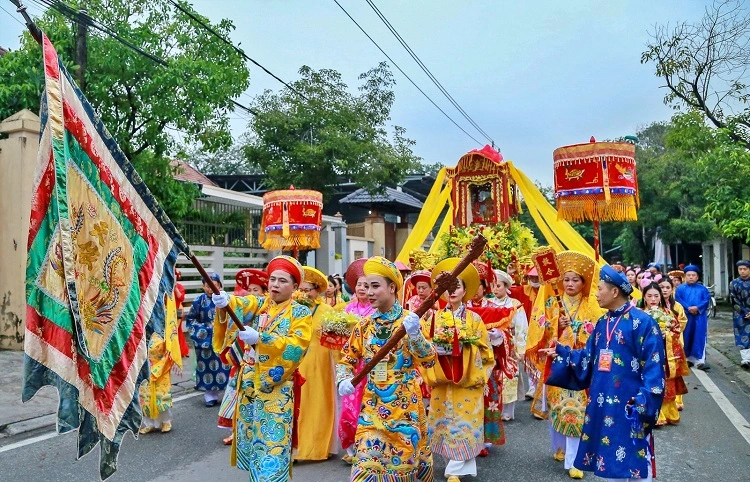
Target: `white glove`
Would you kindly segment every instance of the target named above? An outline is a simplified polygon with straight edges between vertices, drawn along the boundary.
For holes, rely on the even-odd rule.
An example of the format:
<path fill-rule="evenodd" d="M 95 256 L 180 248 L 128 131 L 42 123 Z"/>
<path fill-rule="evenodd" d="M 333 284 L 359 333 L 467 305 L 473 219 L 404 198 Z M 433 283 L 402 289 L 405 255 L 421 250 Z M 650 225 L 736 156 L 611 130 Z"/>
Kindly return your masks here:
<path fill-rule="evenodd" d="M 421 329 L 421 324 L 420 319 L 415 313 L 410 313 L 404 318 L 403 325 L 406 331 L 410 338 L 414 338 L 420 335 Z"/>
<path fill-rule="evenodd" d="M 351 377 L 341 381 L 338 386 L 338 392 L 340 396 L 345 396 L 350 395 L 355 392 L 355 387 L 353 386 Z"/>
<path fill-rule="evenodd" d="M 238 331 L 238 336 L 245 344 L 250 345 L 255 345 L 258 341 L 259 337 L 259 333 L 254 329 L 250 327 L 245 327 L 244 331 Z"/>
<path fill-rule="evenodd" d="M 452 350 L 445 348 L 441 345 L 434 344 L 435 348 L 438 355 L 450 355 L 452 354 Z"/>
<path fill-rule="evenodd" d="M 212 294 L 212 300 L 214 304 L 217 308 L 226 308 L 229 303 L 229 296 L 226 292 L 222 290 L 219 294 Z"/>
<path fill-rule="evenodd" d="M 504 336 L 502 331 L 496 328 L 491 328 L 493 329 L 488 330 L 488 333 L 491 341 L 503 340 Z"/>

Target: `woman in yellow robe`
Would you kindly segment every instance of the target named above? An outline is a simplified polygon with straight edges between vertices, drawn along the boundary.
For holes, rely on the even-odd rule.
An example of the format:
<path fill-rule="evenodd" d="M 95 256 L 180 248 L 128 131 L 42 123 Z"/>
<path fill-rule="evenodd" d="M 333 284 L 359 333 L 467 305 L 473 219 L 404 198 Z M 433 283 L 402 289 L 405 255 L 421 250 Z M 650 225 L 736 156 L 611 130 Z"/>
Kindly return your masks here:
<path fill-rule="evenodd" d="M 312 336 L 308 350 L 299 368 L 300 373 L 306 380 L 301 389 L 301 400 L 298 427 L 299 431 L 298 444 L 295 460 L 325 460 L 332 454 L 338 453 L 339 442 L 336 433 L 338 418 L 338 407 L 335 383 L 335 366 L 339 353 L 321 345 L 322 318 L 325 313 L 334 309 L 325 303 L 321 295 L 328 284 L 325 275 L 317 269 L 304 266 L 304 280 L 300 286 L 300 291 L 306 293 L 314 305 L 310 307 L 312 314 Z"/>
<path fill-rule="evenodd" d="M 467 310 L 465 302 L 473 298 L 479 285 L 479 275 L 474 265 L 469 265 L 459 276 L 457 289 L 448 295 L 448 305 L 435 316 L 435 331 L 432 341 L 438 353 L 438 362 L 423 371 L 423 377 L 431 389 L 431 408 L 428 418 L 428 432 L 433 453 L 438 453 L 448 460 L 445 472 L 448 482 L 458 482 L 461 475 L 477 476 L 476 459 L 484 447 L 484 388 L 494 364 L 494 358 L 487 329 L 479 315 Z M 459 262 L 460 258 L 449 258 L 440 262 L 433 271 L 433 278 L 444 271 L 450 272 Z"/>
<path fill-rule="evenodd" d="M 247 320 L 243 331 L 236 331 L 236 338 L 244 344 L 244 352 L 238 375 L 238 398 L 235 415 L 234 432 L 230 463 L 249 472 L 249 481 L 254 482 L 268 481 L 285 482 L 291 478 L 296 371 L 311 340 L 310 310 L 292 299 L 292 295 L 303 279 L 304 270 L 297 260 L 288 256 L 277 256 L 267 266 L 269 297 L 253 295 L 238 297 L 222 292 L 211 297 L 217 309 L 215 323 L 225 328 L 229 322 L 226 310 L 233 310 L 241 320 Z"/>
<path fill-rule="evenodd" d="M 557 262 L 562 278 L 555 287 L 545 283 L 534 305 L 528 332 L 526 357 L 544 374 L 546 358 L 538 351 L 558 343 L 576 349 L 583 348 L 597 321 L 605 311 L 598 304 L 591 291 L 596 262 L 585 254 L 573 251 L 564 251 L 557 254 Z M 588 397 L 585 391 L 575 391 L 539 384 L 532 407 L 532 412 L 540 416 L 548 416 L 550 421 L 550 431 L 554 460 L 562 461 L 571 478 L 583 479 L 583 472 L 573 466 L 580 440 Z M 555 290 L 562 295 L 558 302 Z"/>
<path fill-rule="evenodd" d="M 164 433 L 171 431 L 172 427 L 171 412 L 172 401 L 171 386 L 171 370 L 173 366 L 182 367 L 182 361 L 178 335 L 177 309 L 174 294 L 165 296 L 165 334 L 163 338 L 159 333 L 153 333 L 148 345 L 148 353 L 150 365 L 150 375 L 148 383 L 140 386 L 139 393 L 143 414 L 143 418 L 140 433 L 145 434 L 157 429 Z"/>
<path fill-rule="evenodd" d="M 324 292 L 325 298 L 325 303 L 338 311 L 343 311 L 346 307 L 348 302 L 343 298 L 342 291 L 341 281 L 337 278 L 331 275 L 327 276 L 327 284 Z"/>
<path fill-rule="evenodd" d="M 668 308 L 676 313 L 678 324 L 679 322 L 679 332 L 680 344 L 684 347 L 683 333 L 687 323 L 687 318 L 684 307 L 674 299 L 674 279 L 680 280 L 679 273 L 685 274 L 681 271 L 673 271 L 669 273 L 669 277 L 663 277 L 659 282 L 659 286 L 665 299 Z M 677 394 L 675 398 L 676 407 L 678 411 L 684 410 L 683 394 Z"/>
<path fill-rule="evenodd" d="M 669 305 L 660 286 L 656 283 L 651 283 L 643 288 L 644 297 L 639 306 L 658 322 L 663 336 L 666 356 L 665 367 L 666 380 L 663 401 L 656 425 L 661 426 L 669 424 L 675 425 L 679 423 L 680 417 L 677 401 L 677 396 L 688 392 L 683 377 L 690 374 L 687 363 L 687 359 L 681 339 L 681 328 L 679 318 L 679 312 Z"/>
<path fill-rule="evenodd" d="M 350 482 L 431 482 L 433 478 L 432 455 L 428 443 L 425 408 L 422 402 L 417 366 L 428 368 L 435 362 L 435 348 L 425 337 L 418 317 L 402 308 L 397 298 L 403 284 L 403 277 L 394 264 L 385 258 L 377 256 L 367 260 L 363 268 L 367 281 L 368 297 L 375 312 L 364 318 L 354 329 L 348 341 L 343 347 L 341 360 L 337 366 L 338 395 L 345 396 L 354 393 L 353 376 L 361 360 L 368 362 L 402 325 L 407 333 L 390 353 L 361 383 L 366 383 L 355 438 L 356 452 L 350 478 Z"/>

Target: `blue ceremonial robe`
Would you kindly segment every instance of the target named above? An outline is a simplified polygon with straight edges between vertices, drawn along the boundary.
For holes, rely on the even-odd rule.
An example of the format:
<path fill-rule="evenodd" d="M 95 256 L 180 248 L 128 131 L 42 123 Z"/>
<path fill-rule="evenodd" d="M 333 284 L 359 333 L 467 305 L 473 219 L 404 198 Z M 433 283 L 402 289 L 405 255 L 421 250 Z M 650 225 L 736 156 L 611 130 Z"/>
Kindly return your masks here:
<path fill-rule="evenodd" d="M 196 359 L 195 388 L 204 391 L 219 391 L 225 389 L 229 379 L 229 366 L 223 364 L 218 355 L 214 352 L 212 344 L 213 330 L 213 322 L 216 311 L 215 305 L 209 296 L 204 293 L 195 299 L 186 318 L 186 324 L 195 347 Z"/>
<path fill-rule="evenodd" d="M 729 290 L 730 294 L 730 298 L 733 308 L 734 332 L 736 346 L 742 349 L 750 349 L 750 319 L 744 318 L 750 311 L 750 279 L 744 280 L 737 278 L 731 282 Z"/>
<path fill-rule="evenodd" d="M 707 340 L 708 324 L 707 310 L 710 300 L 710 294 L 708 290 L 704 285 L 697 283 L 691 284 L 683 283 L 676 288 L 675 293 L 675 300 L 683 306 L 688 320 L 683 334 L 684 342 L 684 350 L 687 356 L 697 359 L 703 359 Z M 688 311 L 691 306 L 695 306 L 700 310 L 698 315 L 693 314 Z"/>
<path fill-rule="evenodd" d="M 609 312 L 600 318 L 584 349 L 577 350 L 561 345 L 556 346 L 557 355 L 551 364 L 551 372 L 545 383 L 571 390 L 590 390 L 590 400 L 587 408 L 579 447 L 574 466 L 582 471 L 591 471 L 602 478 L 646 478 L 651 467 L 649 439 L 663 401 L 665 382 L 665 350 L 661 332 L 656 321 L 640 309 L 631 307 L 627 304 L 613 312 Z M 642 423 L 637 431 L 632 430 L 631 421 L 627 419 L 625 406 L 632 397 L 635 401 L 635 409 Z M 610 371 L 601 371 L 600 354 L 607 346 L 607 330 L 612 333 L 609 345 L 612 354 Z"/>

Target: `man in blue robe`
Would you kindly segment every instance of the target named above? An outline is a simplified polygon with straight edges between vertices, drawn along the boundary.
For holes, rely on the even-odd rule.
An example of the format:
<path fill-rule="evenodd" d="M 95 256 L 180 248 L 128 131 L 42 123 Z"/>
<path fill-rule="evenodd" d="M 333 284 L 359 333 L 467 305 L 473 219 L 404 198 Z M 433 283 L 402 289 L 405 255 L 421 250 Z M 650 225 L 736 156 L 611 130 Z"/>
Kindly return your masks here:
<path fill-rule="evenodd" d="M 731 282 L 729 290 L 731 303 L 733 307 L 733 315 L 735 342 L 740 351 L 741 359 L 741 366 L 744 368 L 750 368 L 750 260 L 741 260 L 736 263 L 739 277 Z"/>
<path fill-rule="evenodd" d="M 586 409 L 581 439 L 574 466 L 582 471 L 590 471 L 610 481 L 641 480 L 651 481 L 654 471 L 652 434 L 663 400 L 665 384 L 665 350 L 661 332 L 656 321 L 640 309 L 630 306 L 629 297 L 633 289 L 625 275 L 608 266 L 601 268 L 597 297 L 600 306 L 608 310 L 599 320 L 584 349 L 577 350 L 561 345 L 545 350 L 549 356 L 554 356 L 546 383 L 572 390 L 589 389 L 590 401 Z"/>
<path fill-rule="evenodd" d="M 678 286 L 675 291 L 675 300 L 685 308 L 688 321 L 683 334 L 684 340 L 684 349 L 687 356 L 689 365 L 706 371 L 709 367 L 705 362 L 705 350 L 707 341 L 708 325 L 708 317 L 707 312 L 710 300 L 710 294 L 707 288 L 699 282 L 700 269 L 695 265 L 690 264 L 684 268 L 686 282 Z"/>

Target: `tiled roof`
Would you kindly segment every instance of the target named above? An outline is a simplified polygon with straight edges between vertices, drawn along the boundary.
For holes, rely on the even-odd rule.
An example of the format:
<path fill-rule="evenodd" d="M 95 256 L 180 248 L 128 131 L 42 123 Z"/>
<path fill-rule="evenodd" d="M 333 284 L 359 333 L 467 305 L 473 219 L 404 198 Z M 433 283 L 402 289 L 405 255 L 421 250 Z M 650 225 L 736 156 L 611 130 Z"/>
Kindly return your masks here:
<path fill-rule="evenodd" d="M 346 204 L 357 204 L 361 205 L 380 204 L 397 204 L 414 208 L 419 209 L 423 208 L 423 203 L 414 197 L 408 194 L 386 186 L 385 192 L 381 194 L 371 194 L 363 188 L 361 188 L 342 198 L 339 203 Z"/>
<path fill-rule="evenodd" d="M 172 160 L 171 165 L 182 171 L 174 176 L 176 180 L 195 183 L 203 185 L 218 186 L 202 173 L 183 161 L 177 160 Z"/>

